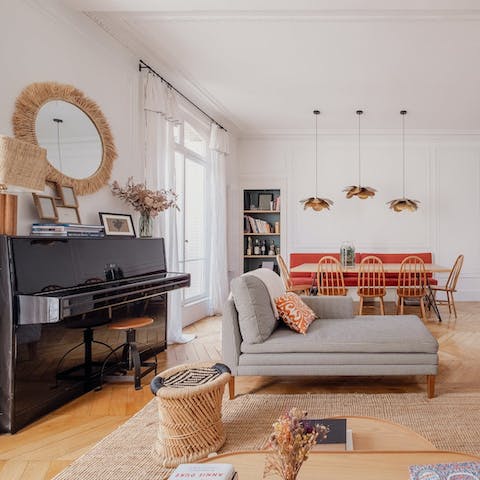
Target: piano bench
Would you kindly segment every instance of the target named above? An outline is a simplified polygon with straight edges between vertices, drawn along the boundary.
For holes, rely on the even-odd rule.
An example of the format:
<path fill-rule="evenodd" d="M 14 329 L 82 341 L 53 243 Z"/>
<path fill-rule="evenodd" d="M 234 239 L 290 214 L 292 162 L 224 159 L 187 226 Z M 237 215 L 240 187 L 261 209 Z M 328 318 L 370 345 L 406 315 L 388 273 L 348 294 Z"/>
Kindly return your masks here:
<path fill-rule="evenodd" d="M 96 388 L 100 391 L 102 383 L 106 379 L 112 382 L 117 382 L 134 381 L 135 389 L 138 390 L 142 388 L 141 383 L 141 378 L 153 371 L 157 374 L 157 358 L 152 348 L 147 344 L 142 344 L 147 348 L 143 351 L 150 351 L 154 358 L 153 362 L 142 361 L 140 355 L 137 345 L 136 336 L 136 329 L 150 325 L 155 321 L 149 317 L 134 317 L 120 320 L 109 324 L 107 328 L 111 330 L 124 330 L 126 333 L 126 342 L 110 352 L 105 359 L 102 366 L 100 378 L 100 387 Z M 119 362 L 117 358 L 117 369 L 122 372 L 134 369 L 134 375 L 123 375 L 119 376 L 115 375 L 103 376 L 109 360 L 118 350 L 122 350 L 122 357 Z"/>

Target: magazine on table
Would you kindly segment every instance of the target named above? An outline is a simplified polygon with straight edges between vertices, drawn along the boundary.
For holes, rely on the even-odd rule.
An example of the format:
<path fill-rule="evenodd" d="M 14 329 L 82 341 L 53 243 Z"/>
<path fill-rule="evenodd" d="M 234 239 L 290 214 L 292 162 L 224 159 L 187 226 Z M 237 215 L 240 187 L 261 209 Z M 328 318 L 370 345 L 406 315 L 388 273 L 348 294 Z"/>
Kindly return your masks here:
<path fill-rule="evenodd" d="M 480 480 L 480 462 L 460 462 L 456 463 L 435 464 L 421 465 L 413 465 L 409 467 L 410 473 L 410 480 L 425 480 L 429 479 L 440 480 Z"/>
<path fill-rule="evenodd" d="M 180 464 L 172 473 L 169 478 L 169 480 L 227 480 L 236 480 L 238 478 L 233 465 L 229 464 L 215 463 L 193 463 L 191 464 Z"/>

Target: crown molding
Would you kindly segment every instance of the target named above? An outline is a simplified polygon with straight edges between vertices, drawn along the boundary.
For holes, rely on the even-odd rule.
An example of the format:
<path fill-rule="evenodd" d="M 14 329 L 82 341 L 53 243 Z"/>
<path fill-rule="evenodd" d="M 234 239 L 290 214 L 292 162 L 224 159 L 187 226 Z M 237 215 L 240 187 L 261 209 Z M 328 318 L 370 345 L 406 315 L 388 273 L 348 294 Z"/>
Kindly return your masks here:
<path fill-rule="evenodd" d="M 273 22 L 332 22 L 393 21 L 480 21 L 480 9 L 467 9 L 451 10 L 443 9 L 433 10 L 399 9 L 394 10 L 384 9 L 375 9 L 365 10 L 355 9 L 339 10 L 324 9 L 270 10 L 255 10 L 219 10 L 197 11 L 141 11 L 119 12 L 108 12 L 109 17 L 130 17 L 143 22 L 210 22 L 214 21 Z"/>
<path fill-rule="evenodd" d="M 271 130 L 245 131 L 239 135 L 238 140 L 265 139 L 299 139 L 312 138 L 315 134 L 315 130 L 311 129 L 307 130 Z M 415 130 L 406 130 L 407 137 L 436 137 L 440 138 L 451 137 L 468 137 L 474 140 L 480 141 L 480 130 L 437 130 L 421 129 Z M 401 133 L 401 129 L 391 129 L 387 130 L 377 129 L 362 130 L 362 137 L 372 137 L 376 136 L 391 137 L 398 137 Z M 326 137 L 350 137 L 358 134 L 357 129 L 348 129 L 322 130 L 318 130 L 319 135 Z"/>
<path fill-rule="evenodd" d="M 174 66 L 173 60 L 161 55 L 149 47 L 146 43 L 141 40 L 141 33 L 129 22 L 122 17 L 111 18 L 110 15 L 106 15 L 89 12 L 84 12 L 87 17 L 138 58 L 145 61 L 161 74 L 167 80 L 193 101 L 224 125 L 231 134 L 238 136 L 243 129 L 232 113 L 225 107 L 204 88 L 199 85 L 188 72 L 185 72 Z"/>

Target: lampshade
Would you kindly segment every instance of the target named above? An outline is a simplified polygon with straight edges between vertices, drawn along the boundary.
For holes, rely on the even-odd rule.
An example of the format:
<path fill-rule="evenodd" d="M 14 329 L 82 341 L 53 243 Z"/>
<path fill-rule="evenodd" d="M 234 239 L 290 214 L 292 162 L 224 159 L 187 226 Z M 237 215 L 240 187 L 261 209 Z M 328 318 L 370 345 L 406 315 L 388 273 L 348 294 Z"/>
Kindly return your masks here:
<path fill-rule="evenodd" d="M 43 191 L 45 187 L 45 183 L 47 168 L 46 150 L 36 145 L 32 144 L 10 137 L 0 135 L 0 185 L 3 190 L 16 191 L 20 190 L 35 191 Z"/>

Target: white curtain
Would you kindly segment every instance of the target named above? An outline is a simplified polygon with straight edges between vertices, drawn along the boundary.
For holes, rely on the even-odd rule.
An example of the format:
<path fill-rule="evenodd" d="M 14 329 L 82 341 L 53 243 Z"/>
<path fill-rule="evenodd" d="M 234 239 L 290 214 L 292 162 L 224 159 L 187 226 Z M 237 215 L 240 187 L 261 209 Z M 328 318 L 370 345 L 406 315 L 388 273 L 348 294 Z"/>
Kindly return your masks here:
<path fill-rule="evenodd" d="M 144 167 L 145 181 L 150 188 L 157 189 L 175 188 L 175 171 L 173 131 L 172 124 L 180 123 L 176 93 L 157 77 L 149 72 L 143 72 L 143 106 L 145 118 L 145 163 Z M 167 266 L 169 271 L 179 272 L 179 263 L 177 235 L 177 212 L 174 208 L 159 214 L 158 219 L 155 223 L 155 236 L 164 236 Z M 182 334 L 182 315 L 181 290 L 174 290 L 168 293 L 167 343 L 185 343 L 194 339 L 196 335 Z"/>
<path fill-rule="evenodd" d="M 211 151 L 211 164 L 208 189 L 210 193 L 210 201 L 209 210 L 215 213 L 211 216 L 210 249 L 210 263 L 209 268 L 210 290 L 209 315 L 222 313 L 224 303 L 227 298 L 229 290 L 227 268 L 227 235 L 226 214 L 227 202 L 226 179 L 226 158 L 229 153 L 229 140 L 227 132 L 216 124 L 212 124 L 211 129 L 209 147 Z"/>

